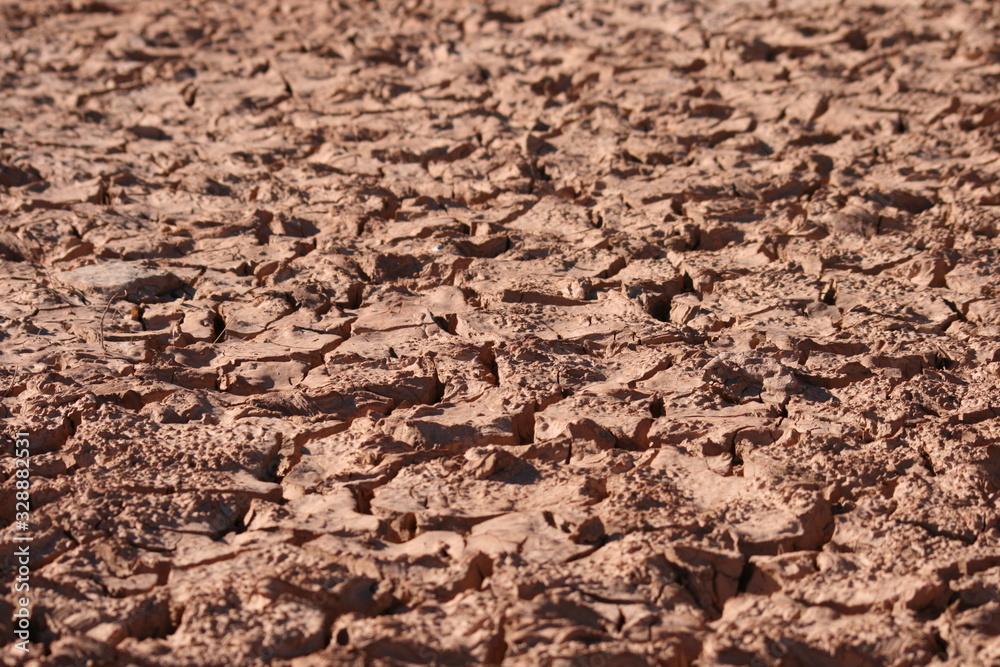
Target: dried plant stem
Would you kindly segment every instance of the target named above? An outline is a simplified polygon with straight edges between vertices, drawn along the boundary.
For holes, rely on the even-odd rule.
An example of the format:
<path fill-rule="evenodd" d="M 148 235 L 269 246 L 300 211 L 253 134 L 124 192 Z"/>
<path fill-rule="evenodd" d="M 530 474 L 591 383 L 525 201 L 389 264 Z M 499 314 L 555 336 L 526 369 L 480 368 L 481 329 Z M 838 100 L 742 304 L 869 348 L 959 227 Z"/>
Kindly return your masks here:
<path fill-rule="evenodd" d="M 103 354 L 106 359 L 107 353 L 105 341 L 104 328 L 104 321 L 107 313 L 113 302 L 121 296 L 125 296 L 128 292 L 126 290 L 122 290 L 120 294 L 117 292 L 110 298 L 102 314 L 100 322 L 99 333 L 100 343 Z"/>

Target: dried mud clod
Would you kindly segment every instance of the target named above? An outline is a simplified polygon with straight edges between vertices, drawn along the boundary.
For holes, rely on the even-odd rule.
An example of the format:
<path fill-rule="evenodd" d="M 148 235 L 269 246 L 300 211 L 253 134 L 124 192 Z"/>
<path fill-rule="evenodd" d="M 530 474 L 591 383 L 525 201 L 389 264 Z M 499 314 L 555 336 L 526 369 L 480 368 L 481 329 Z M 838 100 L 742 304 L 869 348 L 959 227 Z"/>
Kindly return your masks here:
<path fill-rule="evenodd" d="M 604 2 L 380 3 L 136 1 L 0 3 L 0 284 L 0 416 L 8 454 L 18 431 L 31 437 L 32 655 L 5 646 L 2 662 L 12 665 L 290 665 L 988 665 L 1000 662 L 1000 244 L 995 77 L 1000 10 L 993 2 Z M 2 465 L 0 618 L 15 610 L 15 456 Z"/>

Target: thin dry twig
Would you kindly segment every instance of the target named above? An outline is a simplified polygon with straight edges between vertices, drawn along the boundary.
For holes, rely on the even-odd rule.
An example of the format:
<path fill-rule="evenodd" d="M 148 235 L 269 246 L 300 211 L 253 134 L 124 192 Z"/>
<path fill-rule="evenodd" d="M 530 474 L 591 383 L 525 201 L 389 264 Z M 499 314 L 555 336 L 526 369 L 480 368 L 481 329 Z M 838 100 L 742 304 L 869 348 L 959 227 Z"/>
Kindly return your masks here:
<path fill-rule="evenodd" d="M 21 378 L 21 371 L 11 371 L 10 382 L 9 380 L 8 385 L 1 398 L 4 399 L 8 398 L 16 382 Z M 13 415 L 12 411 L 4 404 L 0 404 L 6 414 L 3 416 L 7 418 Z"/>
<path fill-rule="evenodd" d="M 119 294 L 117 291 L 109 300 L 102 314 L 100 322 L 100 329 L 99 333 L 101 349 L 105 358 L 107 357 L 107 353 L 105 341 L 104 328 L 104 321 L 107 312 L 114 301 L 119 298 Z M 123 297 L 128 294 L 126 290 L 121 290 L 121 296 Z"/>
<path fill-rule="evenodd" d="M 228 331 L 228 325 L 223 317 L 216 311 L 216 315 L 218 319 L 222 320 L 223 326 L 216 338 L 212 342 L 212 346 L 218 343 Z"/>
<path fill-rule="evenodd" d="M 3 394 L 2 398 L 7 398 L 12 390 L 15 384 L 21 375 L 21 371 L 11 371 L 10 380 L 6 389 Z"/>

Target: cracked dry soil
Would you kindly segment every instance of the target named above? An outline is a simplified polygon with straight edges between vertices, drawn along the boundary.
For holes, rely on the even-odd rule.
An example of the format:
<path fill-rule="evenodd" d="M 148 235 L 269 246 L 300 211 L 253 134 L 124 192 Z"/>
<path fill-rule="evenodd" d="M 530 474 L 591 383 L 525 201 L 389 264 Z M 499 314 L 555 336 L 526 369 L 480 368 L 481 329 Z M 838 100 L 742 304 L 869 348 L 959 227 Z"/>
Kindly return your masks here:
<path fill-rule="evenodd" d="M 0 49 L 0 373 L 2 429 L 3 628 L 15 608 L 15 432 L 31 433 L 31 652 L 18 652 L 5 631 L 4 665 L 474 665 L 617 667 L 652 665 L 1000 665 L 1000 281 L 999 4 L 985 0 L 768 0 L 363 1 L 3 0 Z"/>

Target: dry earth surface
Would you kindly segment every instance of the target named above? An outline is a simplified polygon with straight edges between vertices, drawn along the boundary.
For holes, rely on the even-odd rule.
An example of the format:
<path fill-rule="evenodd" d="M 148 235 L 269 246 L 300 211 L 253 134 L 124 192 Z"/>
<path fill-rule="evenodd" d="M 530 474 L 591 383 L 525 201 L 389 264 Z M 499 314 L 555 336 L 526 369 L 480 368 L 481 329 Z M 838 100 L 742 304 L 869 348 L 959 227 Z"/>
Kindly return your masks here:
<path fill-rule="evenodd" d="M 999 4 L 988 0 L 506 1 L 313 2 L 308 0 L 3 0 L 0 51 L 0 388 L 4 435 L 0 618 L 14 611 L 14 433 L 31 433 L 32 652 L 24 656 L 4 630 L 6 665 L 473 665 L 620 667 L 651 665 L 1000 665 L 1000 199 Z"/>

